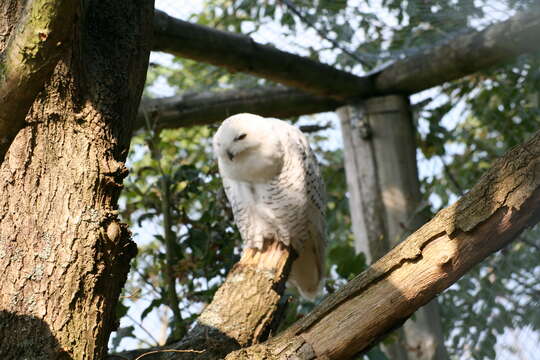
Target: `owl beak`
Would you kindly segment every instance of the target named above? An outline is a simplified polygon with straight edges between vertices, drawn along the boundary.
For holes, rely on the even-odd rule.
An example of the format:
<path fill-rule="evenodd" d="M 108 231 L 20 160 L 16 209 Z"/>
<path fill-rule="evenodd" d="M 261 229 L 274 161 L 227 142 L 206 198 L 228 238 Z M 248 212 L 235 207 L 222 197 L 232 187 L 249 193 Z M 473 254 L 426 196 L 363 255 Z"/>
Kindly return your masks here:
<path fill-rule="evenodd" d="M 234 154 L 229 150 L 226 151 L 228 157 L 230 161 L 233 161 L 234 157 Z"/>

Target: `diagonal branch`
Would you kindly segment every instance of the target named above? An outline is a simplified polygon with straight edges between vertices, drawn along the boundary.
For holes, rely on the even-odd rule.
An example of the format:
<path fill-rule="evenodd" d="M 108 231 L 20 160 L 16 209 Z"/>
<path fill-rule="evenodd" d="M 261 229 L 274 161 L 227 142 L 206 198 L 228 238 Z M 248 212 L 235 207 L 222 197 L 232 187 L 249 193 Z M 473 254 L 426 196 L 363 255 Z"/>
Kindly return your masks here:
<path fill-rule="evenodd" d="M 132 360 L 145 353 L 152 353 L 147 359 L 159 359 L 173 357 L 177 359 L 194 360 L 193 354 L 186 353 L 160 354 L 159 349 L 192 350 L 205 350 L 195 358 L 201 360 L 222 359 L 229 353 L 239 348 L 264 341 L 269 337 L 270 333 L 275 331 L 285 307 L 282 296 L 291 265 L 296 256 L 295 252 L 284 246 L 279 242 L 268 242 L 262 250 L 248 248 L 244 249 L 241 259 L 230 271 L 224 284 L 218 289 L 211 303 L 207 306 L 199 317 L 196 324 L 181 341 L 162 347 L 124 352 L 120 354 L 110 355 L 107 359 L 119 358 Z"/>
<path fill-rule="evenodd" d="M 0 161 L 1 163 L 12 141 L 18 132 L 24 125 L 26 115 L 36 96 L 50 76 L 59 58 L 65 43 L 68 39 L 73 30 L 71 25 L 75 17 L 78 2 L 65 0 L 33 0 L 28 3 L 17 28 L 12 31 L 7 47 L 0 58 Z"/>
<path fill-rule="evenodd" d="M 522 231 L 540 220 L 540 131 L 526 143 L 511 150 L 492 167 L 479 181 L 472 190 L 453 205 L 441 211 L 429 222 L 419 229 L 363 273 L 356 277 L 337 293 L 329 297 L 310 314 L 282 334 L 266 343 L 237 351 L 228 355 L 226 360 L 247 359 L 347 359 L 366 350 L 390 331 L 400 325 L 415 311 L 453 283 L 472 267 L 516 238 Z"/>

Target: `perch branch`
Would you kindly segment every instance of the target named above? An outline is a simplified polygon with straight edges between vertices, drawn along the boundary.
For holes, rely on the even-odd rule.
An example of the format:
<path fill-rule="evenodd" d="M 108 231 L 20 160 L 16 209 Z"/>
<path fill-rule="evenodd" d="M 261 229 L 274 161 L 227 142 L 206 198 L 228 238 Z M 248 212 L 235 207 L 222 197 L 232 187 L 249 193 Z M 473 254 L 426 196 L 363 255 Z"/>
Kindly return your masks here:
<path fill-rule="evenodd" d="M 351 281 L 342 289 L 326 299 L 306 317 L 278 336 L 265 343 L 239 350 L 228 355 L 225 360 L 271 359 L 347 359 L 366 350 L 393 329 L 399 326 L 416 310 L 452 284 L 472 267 L 519 236 L 522 231 L 540 220 L 540 131 L 533 138 L 524 144 L 511 150 L 492 167 L 479 181 L 472 190 L 454 204 L 439 212 L 435 217 L 364 272 Z"/>
<path fill-rule="evenodd" d="M 155 33 L 153 49 L 227 68 L 232 72 L 240 71 L 298 88 L 310 93 L 343 101 L 388 94 L 412 94 L 509 61 L 521 54 L 540 50 L 540 43 L 536 39 L 540 29 L 540 8 L 532 7 L 527 12 L 519 13 L 504 22 L 494 24 L 481 31 L 476 31 L 462 35 L 420 53 L 394 63 L 368 76 L 358 76 L 315 61 L 308 58 L 278 50 L 276 48 L 258 43 L 249 37 L 241 34 L 226 32 L 176 19 L 162 12 L 156 11 L 154 23 Z"/>

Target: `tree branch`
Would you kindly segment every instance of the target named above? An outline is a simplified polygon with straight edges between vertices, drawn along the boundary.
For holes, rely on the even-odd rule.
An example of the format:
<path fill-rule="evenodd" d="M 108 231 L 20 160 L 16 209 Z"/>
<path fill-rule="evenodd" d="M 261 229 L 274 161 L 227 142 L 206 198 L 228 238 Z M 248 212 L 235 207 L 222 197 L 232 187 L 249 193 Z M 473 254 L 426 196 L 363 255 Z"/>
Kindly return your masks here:
<path fill-rule="evenodd" d="M 493 165 L 472 190 L 453 205 L 439 212 L 432 220 L 410 236 L 367 270 L 354 279 L 338 292 L 329 297 L 310 314 L 282 334 L 264 344 L 260 344 L 228 354 L 226 360 L 247 359 L 346 359 L 366 350 L 387 333 L 401 324 L 417 309 L 453 283 L 473 266 L 514 239 L 527 227 L 540 221 L 540 131 L 531 140 L 519 147 L 513 149 Z"/>
<path fill-rule="evenodd" d="M 155 11 L 154 38 L 153 50 L 167 52 L 178 56 L 205 62 L 226 68 L 232 72 L 240 71 L 252 74 L 304 90 L 315 94 L 342 100 L 349 98 L 358 98 L 367 95 L 373 88 L 372 79 L 358 76 L 308 58 L 282 51 L 270 46 L 258 43 L 248 36 L 240 34 L 221 31 L 208 27 L 183 21 L 172 17 L 161 11 Z"/>
<path fill-rule="evenodd" d="M 34 0 L 28 3 L 18 27 L 13 30 L 5 50 L 1 55 L 0 70 L 0 164 L 3 160 L 6 152 L 17 133 L 24 125 L 26 115 L 36 96 L 50 76 L 60 56 L 65 43 L 73 31 L 72 26 L 78 6 L 76 1 Z"/>
<path fill-rule="evenodd" d="M 489 26 L 484 30 L 463 35 L 428 50 L 394 63 L 375 77 L 375 88 L 382 93 L 399 93 L 412 94 L 485 69 L 503 64 L 522 54 L 540 50 L 540 43 L 537 38 L 540 31 L 540 7 L 536 6 L 527 12 L 518 13 L 506 21 Z"/>
<path fill-rule="evenodd" d="M 508 20 L 491 26 L 482 31 L 463 35 L 423 52 L 403 60 L 398 60 L 388 67 L 370 76 L 360 77 L 304 57 L 278 50 L 270 46 L 257 43 L 247 36 L 221 31 L 173 18 L 162 12 L 156 12 L 155 21 L 155 34 L 153 50 L 167 52 L 178 56 L 197 60 L 224 67 L 233 72 L 239 71 L 248 73 L 302 89 L 313 94 L 334 98 L 342 102 L 379 95 L 400 93 L 407 94 L 415 93 L 496 65 L 500 65 L 520 54 L 540 50 L 540 42 L 536 41 L 537 34 L 540 33 L 540 9 L 533 8 L 526 13 L 519 13 Z"/>
<path fill-rule="evenodd" d="M 208 92 L 196 94 L 190 94 L 158 99 L 143 99 L 137 118 L 136 128 L 141 129 L 146 127 L 145 114 L 154 122 L 157 129 L 173 128 L 212 124 L 223 120 L 227 117 L 236 113 L 247 112 L 256 113 L 262 116 L 284 118 L 333 110 L 343 103 L 336 100 L 312 95 L 299 90 L 282 87 L 266 87 L 257 89 L 241 90 L 232 90 L 220 92 Z"/>
<path fill-rule="evenodd" d="M 296 255 L 280 242 L 268 242 L 262 251 L 255 249 L 245 249 L 240 260 L 229 273 L 225 282 L 218 290 L 213 300 L 204 310 L 193 329 L 179 342 L 162 347 L 125 352 L 120 354 L 110 355 L 111 360 L 116 356 L 126 359 L 131 360 L 146 352 L 162 349 L 173 349 L 206 350 L 197 356 L 197 360 L 223 359 L 231 351 L 266 340 L 272 331 L 275 331 L 285 306 L 281 299 L 292 263 Z M 157 352 L 153 355 L 149 355 L 148 359 L 161 359 L 170 356 L 176 359 L 192 360 L 194 354 L 178 353 L 164 355 Z"/>

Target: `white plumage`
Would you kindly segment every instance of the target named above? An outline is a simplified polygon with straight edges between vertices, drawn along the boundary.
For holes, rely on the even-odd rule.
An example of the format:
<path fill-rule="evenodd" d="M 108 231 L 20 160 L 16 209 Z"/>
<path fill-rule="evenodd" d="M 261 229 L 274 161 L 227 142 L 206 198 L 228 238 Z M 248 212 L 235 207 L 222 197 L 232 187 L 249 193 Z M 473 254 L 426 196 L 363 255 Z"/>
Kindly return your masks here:
<path fill-rule="evenodd" d="M 224 121 L 214 136 L 213 143 L 226 194 L 232 207 L 235 220 L 246 247 L 262 248 L 265 239 L 278 239 L 287 245 L 291 245 L 299 255 L 292 266 L 289 282 L 296 286 L 304 298 L 313 299 L 319 291 L 324 272 L 325 222 L 324 216 L 325 198 L 324 186 L 315 157 L 306 138 L 299 129 L 280 120 L 245 113 L 232 116 Z"/>

